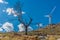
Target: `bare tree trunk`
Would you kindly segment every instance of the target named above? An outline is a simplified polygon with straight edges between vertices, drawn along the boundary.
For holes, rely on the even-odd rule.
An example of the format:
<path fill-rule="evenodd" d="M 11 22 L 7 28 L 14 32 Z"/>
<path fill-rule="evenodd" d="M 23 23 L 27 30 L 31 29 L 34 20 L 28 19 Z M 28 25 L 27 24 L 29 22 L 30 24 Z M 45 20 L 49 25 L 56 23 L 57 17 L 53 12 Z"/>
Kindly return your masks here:
<path fill-rule="evenodd" d="M 28 32 L 28 28 L 32 21 L 32 19 L 31 17 L 29 23 L 25 24 L 27 23 L 23 21 L 22 16 L 22 12 L 20 2 L 18 1 L 15 6 L 16 11 L 17 11 L 19 12 L 15 13 L 18 17 L 18 21 L 24 25 L 25 29 L 25 35 L 29 34 L 26 32 Z M 18 13 L 19 13 L 19 14 L 18 15 Z"/>
<path fill-rule="evenodd" d="M 28 35 L 28 28 L 29 27 L 25 26 L 25 35 Z"/>

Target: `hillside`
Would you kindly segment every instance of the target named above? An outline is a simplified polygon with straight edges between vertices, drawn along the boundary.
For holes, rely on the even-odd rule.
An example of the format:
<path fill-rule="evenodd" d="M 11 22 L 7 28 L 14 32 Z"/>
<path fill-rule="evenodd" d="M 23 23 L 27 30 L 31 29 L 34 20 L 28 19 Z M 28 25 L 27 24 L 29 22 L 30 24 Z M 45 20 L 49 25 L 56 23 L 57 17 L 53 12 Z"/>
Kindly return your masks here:
<path fill-rule="evenodd" d="M 31 32 L 31 34 L 37 34 L 35 35 L 46 34 L 58 34 L 59 36 L 60 32 L 60 23 L 58 24 L 52 24 L 48 25 L 44 28 L 39 29 Z"/>

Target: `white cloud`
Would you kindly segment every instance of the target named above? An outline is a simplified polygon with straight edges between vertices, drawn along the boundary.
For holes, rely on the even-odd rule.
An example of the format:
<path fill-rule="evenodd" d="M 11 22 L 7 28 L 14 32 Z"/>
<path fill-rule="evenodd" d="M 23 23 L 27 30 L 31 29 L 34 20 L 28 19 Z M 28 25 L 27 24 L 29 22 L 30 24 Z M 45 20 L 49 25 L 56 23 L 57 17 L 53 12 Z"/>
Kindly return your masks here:
<path fill-rule="evenodd" d="M 37 26 L 43 27 L 42 26 L 44 25 L 41 23 L 36 25 Z"/>
<path fill-rule="evenodd" d="M 25 14 L 24 10 L 23 12 L 22 10 L 22 14 Z"/>
<path fill-rule="evenodd" d="M 0 3 L 3 3 L 3 0 L 0 0 Z"/>
<path fill-rule="evenodd" d="M 0 32 L 4 31 L 3 30 L 0 26 Z"/>
<path fill-rule="evenodd" d="M 16 13 L 13 8 L 8 8 L 5 10 L 2 11 L 8 13 L 8 15 L 14 14 L 12 15 L 17 16 L 15 13 Z"/>
<path fill-rule="evenodd" d="M 8 15 L 12 15 L 10 14 L 14 12 L 13 8 L 7 8 L 6 13 L 7 11 Z"/>
<path fill-rule="evenodd" d="M 17 16 L 16 11 L 12 8 L 8 8 L 5 10 L 3 10 L 3 12 L 7 12 L 9 16 L 10 15 L 13 14 L 13 16 L 17 17 L 15 16 Z M 26 13 L 22 11 L 22 14 L 24 14 Z"/>
<path fill-rule="evenodd" d="M 23 24 L 22 23 L 18 25 L 19 31 L 20 32 L 25 31 L 25 28 Z M 33 29 L 33 28 L 29 26 L 28 29 L 28 31 L 32 31 Z"/>
<path fill-rule="evenodd" d="M 1 0 L 0 1 L 0 3 L 8 4 L 8 2 Z"/>
<path fill-rule="evenodd" d="M 14 31 L 14 28 L 12 23 L 6 22 L 1 26 L 3 27 L 0 27 L 0 32 L 6 31 L 4 32 L 10 32 Z M 18 25 L 19 30 L 18 31 L 20 32 L 25 31 L 25 28 L 23 24 L 22 23 Z M 29 26 L 28 29 L 28 31 L 32 31 L 33 29 L 33 28 Z"/>
<path fill-rule="evenodd" d="M 20 31 L 18 32 L 25 31 L 24 25 L 22 23 L 18 25 L 19 30 Z"/>
<path fill-rule="evenodd" d="M 33 29 L 33 28 L 29 26 L 28 29 L 28 31 L 32 31 Z"/>
<path fill-rule="evenodd" d="M 12 23 L 6 22 L 2 25 L 2 27 L 6 32 L 10 32 L 13 31 L 14 28 Z"/>

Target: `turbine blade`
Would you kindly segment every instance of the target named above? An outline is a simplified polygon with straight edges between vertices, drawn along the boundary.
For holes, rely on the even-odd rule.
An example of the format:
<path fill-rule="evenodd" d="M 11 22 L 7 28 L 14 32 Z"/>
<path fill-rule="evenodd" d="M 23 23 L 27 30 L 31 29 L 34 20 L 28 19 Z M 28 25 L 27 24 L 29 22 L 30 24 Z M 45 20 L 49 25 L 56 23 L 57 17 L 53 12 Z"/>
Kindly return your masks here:
<path fill-rule="evenodd" d="M 49 15 L 45 15 L 45 17 L 51 17 Z"/>
<path fill-rule="evenodd" d="M 54 7 L 50 13 L 51 14 L 55 11 L 56 7 L 55 5 Z"/>

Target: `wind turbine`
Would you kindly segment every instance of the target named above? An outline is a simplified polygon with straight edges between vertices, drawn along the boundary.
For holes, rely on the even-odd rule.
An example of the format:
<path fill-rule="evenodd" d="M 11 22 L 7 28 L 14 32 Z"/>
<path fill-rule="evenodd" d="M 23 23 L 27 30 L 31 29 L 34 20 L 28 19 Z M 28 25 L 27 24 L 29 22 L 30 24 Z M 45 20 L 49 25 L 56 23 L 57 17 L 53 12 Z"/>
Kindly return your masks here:
<path fill-rule="evenodd" d="M 46 15 L 44 16 L 49 18 L 49 24 L 52 24 L 52 15 L 51 14 L 55 11 L 56 7 L 55 5 L 54 7 L 48 15 Z"/>

